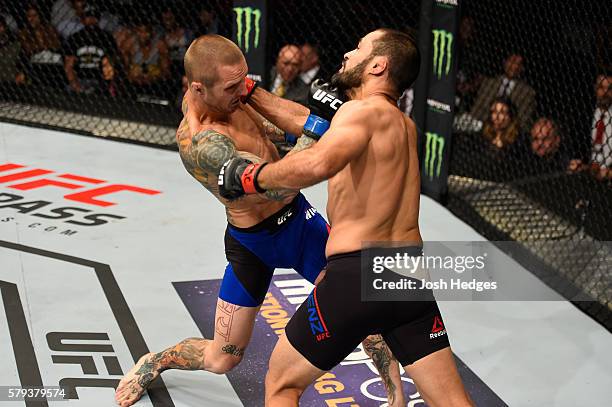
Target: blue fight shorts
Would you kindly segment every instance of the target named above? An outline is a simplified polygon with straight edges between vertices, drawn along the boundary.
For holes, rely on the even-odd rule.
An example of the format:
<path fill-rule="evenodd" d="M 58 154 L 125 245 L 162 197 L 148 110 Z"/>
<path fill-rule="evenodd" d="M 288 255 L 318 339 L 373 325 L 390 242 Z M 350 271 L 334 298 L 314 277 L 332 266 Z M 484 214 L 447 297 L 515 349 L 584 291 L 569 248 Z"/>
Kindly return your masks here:
<path fill-rule="evenodd" d="M 329 226 L 323 217 L 307 201 L 301 193 L 296 196 L 292 202 L 257 225 L 247 228 L 239 228 L 228 224 L 225 234 L 225 251 L 228 262 L 220 289 L 219 298 L 227 302 L 240 306 L 255 307 L 261 305 L 266 294 L 275 268 L 293 268 L 307 280 L 313 283 L 326 264 L 325 249 L 329 233 Z"/>

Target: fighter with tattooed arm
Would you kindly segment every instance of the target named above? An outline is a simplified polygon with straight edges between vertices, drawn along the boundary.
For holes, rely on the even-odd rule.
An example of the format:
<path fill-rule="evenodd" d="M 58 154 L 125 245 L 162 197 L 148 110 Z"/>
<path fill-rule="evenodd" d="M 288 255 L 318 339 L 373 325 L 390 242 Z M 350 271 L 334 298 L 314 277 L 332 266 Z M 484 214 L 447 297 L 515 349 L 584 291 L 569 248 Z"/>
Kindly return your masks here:
<path fill-rule="evenodd" d="M 314 284 L 325 265 L 325 247 L 328 236 L 328 226 L 323 217 L 314 210 L 298 190 L 282 189 L 228 200 L 220 196 L 217 181 L 218 174 L 226 160 L 239 157 L 253 163 L 278 161 L 280 157 L 272 141 L 284 139 L 285 131 L 294 134 L 302 134 L 302 125 L 283 125 L 282 118 L 276 123 L 282 130 L 263 118 L 249 105 L 243 104 L 257 85 L 246 77 L 248 68 L 244 57 L 239 48 L 229 40 L 217 35 L 205 35 L 195 40 L 186 53 L 184 63 L 189 86 L 183 101 L 183 118 L 176 135 L 180 156 L 187 171 L 225 206 L 228 222 L 225 234 L 225 253 L 228 260 L 217 301 L 214 338 L 188 338 L 162 352 L 145 354 L 119 383 L 115 395 L 116 402 L 123 407 L 133 405 L 156 377 L 167 369 L 204 370 L 219 374 L 227 373 L 241 361 L 252 334 L 255 318 L 264 299 L 275 268 L 292 268 Z M 404 405 L 399 371 L 389 370 L 389 353 L 379 344 L 375 351 L 374 359 L 388 389 L 391 405 Z M 301 123 L 330 121 L 335 109 L 310 98 L 319 116 L 314 116 L 306 107 L 278 99 L 278 105 L 287 115 Z M 315 142 L 311 137 L 301 136 L 289 155 L 309 147 Z M 317 84 L 324 93 L 334 93 L 324 85 Z M 316 213 L 306 219 L 305 212 Z"/>

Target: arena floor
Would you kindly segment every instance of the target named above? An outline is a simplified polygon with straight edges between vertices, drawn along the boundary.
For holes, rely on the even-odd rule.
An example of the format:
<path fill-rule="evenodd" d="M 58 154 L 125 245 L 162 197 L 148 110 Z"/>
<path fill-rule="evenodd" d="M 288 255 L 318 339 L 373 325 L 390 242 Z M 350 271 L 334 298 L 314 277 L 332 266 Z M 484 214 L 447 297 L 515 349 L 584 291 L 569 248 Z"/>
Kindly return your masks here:
<path fill-rule="evenodd" d="M 113 406 L 113 388 L 138 357 L 149 350 L 158 351 L 187 337 L 211 335 L 217 287 L 225 267 L 222 238 L 225 226 L 224 209 L 184 171 L 176 152 L 9 124 L 0 124 L 0 287 L 4 318 L 0 318 L 0 359 L 5 367 L 0 372 L 0 386 L 65 386 L 72 389 L 71 400 L 34 403 L 0 401 L 0 406 Z M 612 335 L 568 302 L 545 302 L 445 302 L 439 303 L 464 380 L 478 406 L 609 406 L 612 384 Z M 258 317 L 254 336 L 242 366 L 224 377 L 201 372 L 168 371 L 138 406 L 260 406 L 267 361 L 276 337 L 271 313 Z M 343 405 L 384 406 L 382 387 L 359 348 L 314 389 L 310 387 L 302 402 L 306 406 Z M 485 239 L 430 198 L 422 197 L 420 224 L 424 240 L 476 241 Z M 310 290 L 292 271 L 278 271 L 269 294 L 290 314 Z M 311 203 L 322 211 L 327 200 L 324 184 L 304 191 Z M 424 405 L 407 377 L 406 386 L 410 406 Z M 519 267 L 517 277 L 532 279 L 531 273 Z"/>

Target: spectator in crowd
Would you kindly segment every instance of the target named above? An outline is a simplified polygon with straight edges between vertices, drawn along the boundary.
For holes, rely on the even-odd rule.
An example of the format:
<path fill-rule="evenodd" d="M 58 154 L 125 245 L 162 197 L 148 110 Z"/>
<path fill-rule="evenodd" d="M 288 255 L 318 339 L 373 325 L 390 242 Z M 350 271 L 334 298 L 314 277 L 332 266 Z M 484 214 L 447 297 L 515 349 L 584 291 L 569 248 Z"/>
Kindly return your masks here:
<path fill-rule="evenodd" d="M 458 33 L 457 55 L 458 67 L 456 79 L 456 89 L 455 112 L 460 113 L 469 111 L 473 103 L 476 93 L 479 88 L 483 78 L 480 72 L 481 66 L 483 62 L 481 54 L 477 45 L 475 45 L 475 24 L 474 19 L 470 16 L 463 16 L 460 21 Z"/>
<path fill-rule="evenodd" d="M 545 117 L 540 117 L 534 124 L 530 132 L 530 136 L 531 151 L 537 156 L 541 158 L 546 158 L 552 156 L 559 151 L 561 139 L 558 126 L 553 120 Z"/>
<path fill-rule="evenodd" d="M 592 121 L 591 146 L 590 163 L 585 163 L 580 159 L 572 159 L 569 165 L 568 169 L 573 172 L 585 170 L 590 170 L 599 179 L 612 178 L 612 75 L 599 75 L 596 80 L 595 87 L 596 105 Z"/>
<path fill-rule="evenodd" d="M 51 18 L 52 23 L 63 38 L 66 39 L 83 28 L 83 25 L 81 21 L 83 10 L 85 6 L 85 0 L 57 0 L 52 7 Z"/>
<path fill-rule="evenodd" d="M 64 68 L 70 89 L 76 92 L 92 93 L 102 88 L 103 75 L 102 68 L 102 58 L 107 56 L 114 69 L 117 69 L 116 63 L 117 51 L 113 36 L 98 26 L 99 11 L 94 6 L 88 5 L 83 8 L 81 20 L 84 28 L 69 37 L 66 44 L 65 53 Z"/>
<path fill-rule="evenodd" d="M 26 26 L 20 31 L 19 36 L 21 47 L 21 71 L 18 77 L 18 83 L 32 82 L 46 85 L 63 87 L 64 83 L 64 79 L 63 60 L 61 50 L 61 44 L 59 36 L 57 32 L 53 26 L 47 22 L 42 20 L 39 11 L 35 6 L 31 5 L 26 10 Z"/>
<path fill-rule="evenodd" d="M 180 78 L 183 73 L 183 59 L 186 51 L 193 39 L 193 35 L 190 30 L 178 24 L 175 13 L 171 8 L 167 8 L 162 13 L 162 22 L 164 29 L 164 36 L 163 38 L 168 47 L 168 51 L 171 63 L 170 71 L 173 78 Z"/>
<path fill-rule="evenodd" d="M 88 3 L 84 0 L 58 0 L 52 5 L 51 16 L 51 23 L 57 30 L 63 39 L 66 39 L 83 28 L 82 19 L 83 10 Z M 111 33 L 115 33 L 120 27 L 119 20 L 115 15 L 105 12 L 98 15 L 98 27 Z"/>
<path fill-rule="evenodd" d="M 108 97 L 117 97 L 122 93 L 124 89 L 122 85 L 122 82 L 119 78 L 119 74 L 110 58 L 107 56 L 103 56 L 101 62 L 102 81 L 101 84 L 102 86 L 100 90 L 102 94 Z"/>
<path fill-rule="evenodd" d="M 127 67 L 128 69 L 128 79 L 134 91 L 138 94 L 164 96 L 167 92 L 167 84 L 165 81 L 170 77 L 170 59 L 167 45 L 161 36 L 154 35 L 150 23 L 143 21 L 139 21 L 134 28 L 136 35 L 136 40 L 129 51 Z"/>
<path fill-rule="evenodd" d="M 565 152 L 561 147 L 561 132 L 558 124 L 550 118 L 544 117 L 540 117 L 531 128 L 529 140 L 529 145 L 523 151 L 523 156 L 519 159 L 514 168 L 518 172 L 525 172 L 525 175 L 532 175 L 564 171 L 568 164 L 569 160 Z"/>
<path fill-rule="evenodd" d="M 197 14 L 196 26 L 194 30 L 194 38 L 207 34 L 219 34 L 218 22 L 215 14 L 213 10 L 208 7 L 202 6 Z"/>
<path fill-rule="evenodd" d="M 4 18 L 0 15 L 0 82 L 15 82 L 18 70 L 20 48 L 20 44 L 6 22 Z"/>
<path fill-rule="evenodd" d="M 490 106 L 489 117 L 485 122 L 483 128 L 483 137 L 490 142 L 492 146 L 499 150 L 505 149 L 513 144 L 519 136 L 519 128 L 516 116 L 516 111 L 514 105 L 509 99 L 500 97 L 494 99 Z"/>
<path fill-rule="evenodd" d="M 310 85 L 315 78 L 316 79 L 320 69 L 319 58 L 319 51 L 317 47 L 309 43 L 306 43 L 301 46 L 301 50 L 303 55 L 300 78 L 306 85 Z"/>
<path fill-rule="evenodd" d="M 270 78 L 272 78 L 270 91 L 275 94 L 286 99 L 294 101 L 301 104 L 306 105 L 308 96 L 309 88 L 299 77 L 300 69 L 302 65 L 303 56 L 300 48 L 295 45 L 285 45 L 279 52 L 275 66 L 272 70 Z"/>
<path fill-rule="evenodd" d="M 134 48 L 137 41 L 137 37 L 134 28 L 130 25 L 126 25 L 117 31 L 114 35 L 115 40 L 117 47 L 123 66 L 129 66 L 130 51 Z"/>
<path fill-rule="evenodd" d="M 535 91 L 524 81 L 520 78 L 524 68 L 524 59 L 522 55 L 513 52 L 504 62 L 504 74 L 493 78 L 484 79 L 480 87 L 470 115 L 480 121 L 484 121 L 489 113 L 489 108 L 496 97 L 508 98 L 517 108 L 517 118 L 522 132 L 526 133 L 530 130 L 532 117 L 536 106 L 535 95 Z"/>
<path fill-rule="evenodd" d="M 3 19 L 6 26 L 8 30 L 15 34 L 18 32 L 18 25 L 15 19 L 10 13 L 10 9 L 5 5 L 0 4 L 0 19 Z"/>

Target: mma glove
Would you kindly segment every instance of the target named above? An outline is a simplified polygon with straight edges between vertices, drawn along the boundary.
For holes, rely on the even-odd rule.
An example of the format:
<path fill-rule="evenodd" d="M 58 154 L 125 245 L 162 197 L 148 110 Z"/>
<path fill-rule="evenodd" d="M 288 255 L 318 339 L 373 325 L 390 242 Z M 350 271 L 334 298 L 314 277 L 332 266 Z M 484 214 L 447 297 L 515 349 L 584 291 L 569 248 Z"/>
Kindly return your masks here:
<path fill-rule="evenodd" d="M 303 134 L 315 140 L 319 140 L 329 128 L 331 120 L 337 111 L 344 102 L 343 97 L 336 88 L 332 88 L 330 84 L 318 79 L 311 84 L 308 100 L 310 110 L 310 114 L 303 128 Z"/>
<path fill-rule="evenodd" d="M 230 200 L 236 199 L 246 194 L 253 194 L 266 192 L 257 184 L 257 176 L 259 172 L 267 163 L 254 163 L 245 159 L 237 157 L 226 161 L 221 168 L 218 177 L 219 193 L 221 197 Z"/>

